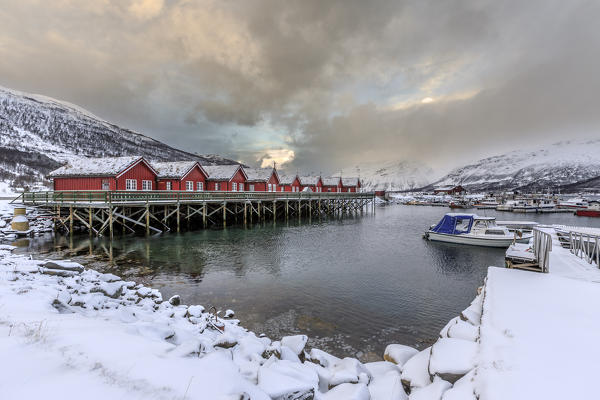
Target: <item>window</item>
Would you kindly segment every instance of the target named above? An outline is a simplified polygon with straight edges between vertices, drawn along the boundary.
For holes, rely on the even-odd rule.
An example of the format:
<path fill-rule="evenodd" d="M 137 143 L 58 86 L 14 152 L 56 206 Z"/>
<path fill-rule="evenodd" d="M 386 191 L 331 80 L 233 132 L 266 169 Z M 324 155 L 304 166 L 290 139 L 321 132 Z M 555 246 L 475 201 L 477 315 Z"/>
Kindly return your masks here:
<path fill-rule="evenodd" d="M 284 187 L 282 186 L 280 186 L 280 191 L 283 192 L 284 192 Z"/>
<path fill-rule="evenodd" d="M 272 185 L 273 187 L 273 185 L 269 183 L 268 186 L 268 192 L 272 192 L 273 190 Z"/>
<path fill-rule="evenodd" d="M 197 191 L 202 191 L 204 190 L 203 183 L 204 182 L 197 182 Z"/>
<path fill-rule="evenodd" d="M 232 191 L 237 191 L 237 184 L 238 183 L 234 182 L 232 184 Z"/>
<path fill-rule="evenodd" d="M 194 190 L 194 186 L 193 181 L 186 181 L 186 190 L 188 191 L 192 191 Z"/>
<path fill-rule="evenodd" d="M 276 192 L 277 190 L 277 185 L 275 184 L 271 185 L 273 186 L 273 192 Z"/>
<path fill-rule="evenodd" d="M 254 184 L 250 184 L 249 187 L 249 191 L 254 192 L 255 190 L 255 186 Z"/>
<path fill-rule="evenodd" d="M 102 182 L 102 190 L 109 190 L 110 188 L 109 180 L 105 179 L 103 179 Z"/>
<path fill-rule="evenodd" d="M 215 183 L 215 191 L 219 191 L 220 189 L 220 185 L 217 181 L 217 183 Z"/>
<path fill-rule="evenodd" d="M 148 180 L 142 180 L 142 190 L 147 191 L 151 191 L 152 189 L 152 181 Z"/>
<path fill-rule="evenodd" d="M 244 191 L 244 183 L 239 183 L 239 191 Z"/>
<path fill-rule="evenodd" d="M 168 181 L 166 183 L 166 190 L 170 191 L 171 189 L 172 191 L 172 182 Z"/>
<path fill-rule="evenodd" d="M 137 180 L 133 179 L 126 179 L 126 190 L 137 190 Z"/>

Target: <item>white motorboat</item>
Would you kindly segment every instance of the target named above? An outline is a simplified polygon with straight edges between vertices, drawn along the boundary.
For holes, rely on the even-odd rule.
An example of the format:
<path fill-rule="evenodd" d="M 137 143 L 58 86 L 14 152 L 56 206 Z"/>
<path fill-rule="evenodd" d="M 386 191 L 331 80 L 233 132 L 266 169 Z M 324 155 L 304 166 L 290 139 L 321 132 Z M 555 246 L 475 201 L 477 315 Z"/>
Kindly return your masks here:
<path fill-rule="evenodd" d="M 522 200 L 516 203 L 513 207 L 512 211 L 515 212 L 527 213 L 532 212 L 536 212 L 538 207 L 534 205 L 529 202 Z"/>
<path fill-rule="evenodd" d="M 513 243 L 527 243 L 532 238 L 532 234 L 524 234 L 517 232 L 510 232 L 507 227 L 497 225 L 494 217 L 481 217 L 475 214 L 448 213 L 441 219 L 439 223 L 431 228 L 425 235 L 428 240 L 452 243 L 491 247 L 500 247 L 507 248 Z"/>
<path fill-rule="evenodd" d="M 566 200 L 562 201 L 559 201 L 558 206 L 558 208 L 565 209 L 575 209 L 573 210 L 582 209 L 587 209 L 588 205 L 588 202 L 583 199 L 579 198 L 573 198 L 571 199 Z"/>
<path fill-rule="evenodd" d="M 489 199 L 484 199 L 474 204 L 474 207 L 478 209 L 496 209 L 499 205 L 499 204 L 496 200 L 492 198 L 487 198 Z"/>
<path fill-rule="evenodd" d="M 517 201 L 513 200 L 508 200 L 503 204 L 499 204 L 496 208 L 497 211 L 512 211 L 514 206 L 517 204 Z"/>

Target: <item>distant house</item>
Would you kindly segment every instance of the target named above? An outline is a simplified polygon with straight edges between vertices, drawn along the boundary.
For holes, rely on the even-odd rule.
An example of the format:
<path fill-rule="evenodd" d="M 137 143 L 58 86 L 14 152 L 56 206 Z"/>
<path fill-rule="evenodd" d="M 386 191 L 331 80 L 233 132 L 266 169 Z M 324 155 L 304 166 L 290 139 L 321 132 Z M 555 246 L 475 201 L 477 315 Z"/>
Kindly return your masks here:
<path fill-rule="evenodd" d="M 300 184 L 300 190 L 303 191 L 322 192 L 322 181 L 320 176 L 302 176 L 298 177 Z"/>
<path fill-rule="evenodd" d="M 204 191 L 206 188 L 206 182 L 208 175 L 202 166 L 196 161 L 179 161 L 175 162 L 160 162 L 152 164 L 157 172 L 157 190 L 175 190 L 198 191 Z"/>
<path fill-rule="evenodd" d="M 290 192 L 299 192 L 301 187 L 300 181 L 297 175 L 280 175 L 280 179 L 281 191 Z"/>
<path fill-rule="evenodd" d="M 202 166 L 208 175 L 207 181 L 206 190 L 211 191 L 246 191 L 246 186 L 247 176 L 241 165 L 219 165 L 215 166 Z"/>
<path fill-rule="evenodd" d="M 449 185 L 447 186 L 442 186 L 434 187 L 434 194 L 447 194 L 451 195 L 458 194 L 462 194 L 466 192 L 466 190 L 460 185 Z"/>
<path fill-rule="evenodd" d="M 90 158 L 83 158 L 71 161 L 65 165 L 51 172 L 48 177 L 53 179 L 54 191 L 79 190 L 126 190 L 130 191 L 137 190 L 156 190 L 157 171 L 142 157 L 134 156 L 126 157 Z"/>
<path fill-rule="evenodd" d="M 359 192 L 361 188 L 361 182 L 359 178 L 355 177 L 342 177 L 341 180 L 341 191 L 344 192 Z"/>
<path fill-rule="evenodd" d="M 247 176 L 247 184 L 246 191 L 263 191 L 274 192 L 278 191 L 282 188 L 279 176 L 275 168 L 243 168 Z"/>
<path fill-rule="evenodd" d="M 325 192 L 341 192 L 342 187 L 341 178 L 339 177 L 323 177 L 321 178 L 322 182 L 322 191 Z"/>

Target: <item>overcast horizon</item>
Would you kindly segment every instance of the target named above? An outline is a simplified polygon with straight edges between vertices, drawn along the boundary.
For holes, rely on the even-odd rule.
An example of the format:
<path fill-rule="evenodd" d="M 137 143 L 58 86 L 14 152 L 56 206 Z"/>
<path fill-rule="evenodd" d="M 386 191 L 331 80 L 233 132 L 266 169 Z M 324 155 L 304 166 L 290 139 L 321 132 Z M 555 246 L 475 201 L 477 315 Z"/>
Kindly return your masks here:
<path fill-rule="evenodd" d="M 567 139 L 600 138 L 598 103 L 600 58 L 597 22 L 600 18 L 600 2 L 580 1 L 569 2 L 536 0 L 527 2 L 465 1 L 429 2 L 417 1 L 320 1 L 282 2 L 267 0 L 237 2 L 227 1 L 146 0 L 114 1 L 63 0 L 56 2 L 25 0 L 0 6 L 0 85 L 13 89 L 46 95 L 81 106 L 103 119 L 190 152 L 217 154 L 252 165 L 278 165 L 289 170 L 333 172 L 358 165 L 411 161 L 434 168 L 436 175 L 475 160 L 520 148 L 533 148 Z"/>

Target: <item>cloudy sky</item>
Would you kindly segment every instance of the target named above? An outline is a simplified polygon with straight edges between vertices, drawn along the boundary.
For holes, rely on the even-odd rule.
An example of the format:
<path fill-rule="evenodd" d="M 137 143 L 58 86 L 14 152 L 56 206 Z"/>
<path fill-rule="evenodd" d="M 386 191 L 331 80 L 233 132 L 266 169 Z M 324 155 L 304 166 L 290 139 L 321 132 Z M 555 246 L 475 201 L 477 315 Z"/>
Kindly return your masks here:
<path fill-rule="evenodd" d="M 294 170 L 327 171 L 368 163 L 401 160 L 420 161 L 441 172 L 469 161 L 520 147 L 530 147 L 567 138 L 600 137 L 600 1 L 506 1 L 488 0 L 461 1 L 245 0 L 241 1 L 145 0 L 0 0 L 0 85 L 66 100 L 84 107 L 103 118 L 192 152 L 221 154 L 254 165 L 276 162 Z"/>

